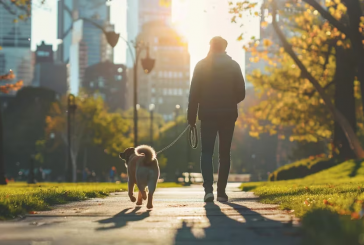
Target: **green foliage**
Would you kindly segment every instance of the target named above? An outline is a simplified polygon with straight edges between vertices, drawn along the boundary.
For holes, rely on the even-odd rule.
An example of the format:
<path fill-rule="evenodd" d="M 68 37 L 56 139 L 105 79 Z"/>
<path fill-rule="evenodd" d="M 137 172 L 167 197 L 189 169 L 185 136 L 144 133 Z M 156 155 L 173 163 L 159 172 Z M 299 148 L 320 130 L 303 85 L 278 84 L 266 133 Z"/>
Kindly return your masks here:
<path fill-rule="evenodd" d="M 110 183 L 80 183 L 76 184 L 72 183 L 46 183 L 30 185 L 23 183 L 9 183 L 7 186 L 0 189 L 0 220 L 12 218 L 31 212 L 45 210 L 49 209 L 51 205 L 60 204 L 72 201 L 81 201 L 89 198 L 106 197 L 109 193 L 114 192 L 127 191 L 127 183 L 120 184 Z M 175 187 L 182 186 L 174 183 L 159 183 L 157 188 Z"/>
<path fill-rule="evenodd" d="M 168 160 L 163 154 L 159 156 L 158 157 L 159 166 L 161 170 L 162 171 L 166 168 Z"/>
<path fill-rule="evenodd" d="M 44 140 L 40 140 L 36 141 L 36 150 L 37 152 L 34 158 L 38 163 L 43 164 L 44 162 L 44 153 L 46 146 L 46 141 Z"/>
<path fill-rule="evenodd" d="M 30 156 L 38 153 L 39 148 L 36 144 L 37 141 L 45 138 L 44 129 L 46 126 L 46 117 L 51 107 L 52 103 L 56 101 L 56 97 L 55 92 L 48 89 L 42 88 L 25 87 L 19 91 L 13 99 L 9 101 L 8 106 L 4 111 L 3 115 L 4 119 L 4 156 L 6 164 L 7 173 L 11 175 L 16 173 L 19 171 L 16 165 L 17 161 L 19 164 L 19 168 L 28 168 Z"/>
<path fill-rule="evenodd" d="M 138 111 L 138 137 L 144 141 L 149 142 L 150 140 L 150 128 L 151 124 L 150 117 L 151 116 L 149 111 L 145 109 L 141 108 Z M 161 115 L 154 113 L 153 116 L 153 136 L 154 138 L 158 137 L 158 131 L 163 127 L 165 123 L 163 118 Z M 132 108 L 124 112 L 121 112 L 122 117 L 127 119 L 129 124 L 133 124 L 133 108 Z"/>
<path fill-rule="evenodd" d="M 334 166 L 338 163 L 334 158 L 329 159 L 322 157 L 320 158 L 311 158 L 303 159 L 293 163 L 282 166 L 272 173 L 271 173 L 269 177 L 269 181 L 273 181 L 286 180 L 303 178 L 309 175 L 316 173 Z"/>
<path fill-rule="evenodd" d="M 86 146 L 99 145 L 103 147 L 105 152 L 113 156 L 117 156 L 120 150 L 130 146 L 132 141 L 130 131 L 131 123 L 119 113 L 110 113 L 101 97 L 86 96 L 82 94 L 76 98 L 77 108 L 73 125 L 73 140 L 75 147 L 78 145 Z M 50 114 L 47 118 L 46 134 L 48 139 L 51 133 L 54 133 L 59 136 L 55 142 L 55 144 L 65 143 L 67 129 L 66 125 L 67 119 L 67 115 L 65 112 L 67 107 L 66 98 L 64 98 L 59 102 L 54 103 Z"/>

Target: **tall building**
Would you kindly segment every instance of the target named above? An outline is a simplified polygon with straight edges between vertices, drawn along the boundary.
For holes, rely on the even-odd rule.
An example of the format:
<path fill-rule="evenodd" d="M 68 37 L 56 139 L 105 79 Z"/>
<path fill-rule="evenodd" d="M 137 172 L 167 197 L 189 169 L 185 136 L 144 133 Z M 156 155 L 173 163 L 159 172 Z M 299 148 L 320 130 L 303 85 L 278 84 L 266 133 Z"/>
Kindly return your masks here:
<path fill-rule="evenodd" d="M 23 80 L 25 86 L 31 83 L 33 74 L 32 59 L 32 55 L 30 47 L 31 31 L 31 18 L 24 20 L 14 21 L 15 17 L 23 13 L 16 13 L 20 9 L 14 8 L 12 9 L 15 13 L 15 15 L 10 13 L 4 7 L 0 7 L 0 46 L 3 48 L 0 51 L 0 74 L 8 73 L 12 69 L 17 79 L 13 81 Z"/>
<path fill-rule="evenodd" d="M 143 25 L 149 22 L 154 21 L 163 21 L 167 23 L 171 22 L 172 15 L 171 0 L 127 0 L 127 40 L 130 42 L 135 41 L 137 36 L 142 30 Z M 133 62 L 129 49 L 127 52 L 127 67 L 133 67 Z M 134 50 L 132 50 L 133 55 L 135 56 Z"/>
<path fill-rule="evenodd" d="M 109 61 L 99 63 L 91 66 L 86 69 L 85 76 L 82 84 L 87 93 L 96 95 L 96 94 L 100 95 L 108 106 L 113 110 L 121 109 L 126 110 L 127 82 L 127 74 L 126 76 L 127 69 L 125 65 L 115 64 Z"/>
<path fill-rule="evenodd" d="M 72 42 L 72 22 L 80 18 L 97 19 L 109 23 L 110 19 L 110 13 L 109 6 L 105 5 L 105 0 L 59 0 L 58 5 L 58 39 L 62 40 L 62 44 L 58 46 L 59 52 L 58 56 L 61 62 L 68 63 L 69 61 L 69 57 L 70 53 L 69 48 Z"/>
<path fill-rule="evenodd" d="M 163 21 L 166 23 L 170 23 L 171 21 L 172 15 L 172 11 L 171 0 L 139 0 L 138 19 L 138 28 L 139 32 L 141 32 L 145 24 L 152 21 Z"/>
<path fill-rule="evenodd" d="M 32 86 L 37 87 L 42 87 L 50 89 L 54 91 L 59 95 L 65 95 L 68 89 L 67 80 L 67 69 L 66 64 L 54 61 L 54 53 L 52 49 L 52 45 L 48 45 L 43 42 L 37 46 L 35 53 L 35 63 L 34 76 Z"/>
<path fill-rule="evenodd" d="M 109 7 L 104 0 L 60 0 L 58 3 L 58 38 L 63 41 L 59 46 L 57 56 L 60 61 L 70 65 L 69 78 L 69 85 L 71 93 L 77 94 L 85 72 L 86 67 L 108 60 L 113 61 L 113 51 L 107 42 L 105 36 L 99 27 L 103 28 L 108 31 L 114 30 L 114 26 L 110 24 L 110 11 Z"/>
<path fill-rule="evenodd" d="M 187 43 L 176 31 L 163 21 L 153 21 L 145 24 L 137 39 L 150 44 L 150 57 L 156 59 L 155 67 L 150 74 L 145 74 L 141 66 L 139 66 L 138 75 L 138 102 L 142 108 L 149 108 L 149 104 L 154 104 L 156 112 L 163 115 L 166 120 L 173 120 L 176 106 L 177 105 L 181 108 L 181 113 L 187 109 L 188 97 L 190 82 L 190 57 Z M 145 52 L 141 52 L 141 58 L 145 57 Z M 133 81 L 130 77 L 129 81 Z M 131 87 L 133 85 L 129 83 Z"/>
<path fill-rule="evenodd" d="M 113 51 L 112 47 L 108 44 L 105 36 L 102 30 L 91 23 L 83 20 L 83 31 L 82 40 L 87 48 L 87 66 L 91 66 L 97 64 L 101 62 L 108 61 L 113 62 Z M 100 26 L 108 30 L 114 30 L 114 26 L 105 21 L 100 19 L 96 16 L 93 16 L 90 20 Z"/>

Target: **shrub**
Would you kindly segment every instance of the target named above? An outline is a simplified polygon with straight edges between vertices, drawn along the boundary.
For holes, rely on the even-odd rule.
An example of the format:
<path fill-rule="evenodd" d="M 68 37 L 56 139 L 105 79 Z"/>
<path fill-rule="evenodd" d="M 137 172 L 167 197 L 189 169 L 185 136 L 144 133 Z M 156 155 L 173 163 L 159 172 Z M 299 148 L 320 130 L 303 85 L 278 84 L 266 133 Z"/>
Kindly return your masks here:
<path fill-rule="evenodd" d="M 281 167 L 272 173 L 270 175 L 268 179 L 270 181 L 288 180 L 292 179 L 303 178 L 307 176 L 321 171 L 334 166 L 338 164 L 337 160 L 333 158 L 332 159 L 322 158 L 317 158 L 313 159 L 309 157 L 308 159 L 304 159 Z"/>

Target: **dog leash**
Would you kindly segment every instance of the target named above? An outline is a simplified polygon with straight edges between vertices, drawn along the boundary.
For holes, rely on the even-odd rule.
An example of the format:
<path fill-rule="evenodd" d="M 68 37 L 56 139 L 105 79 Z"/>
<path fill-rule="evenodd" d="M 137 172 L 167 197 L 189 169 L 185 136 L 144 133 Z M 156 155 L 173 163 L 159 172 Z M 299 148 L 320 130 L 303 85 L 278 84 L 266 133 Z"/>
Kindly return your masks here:
<path fill-rule="evenodd" d="M 171 147 L 183 136 L 185 132 L 189 129 L 188 140 L 190 144 L 190 146 L 194 149 L 196 149 L 198 146 L 198 132 L 196 126 L 192 126 L 188 125 L 180 135 L 171 143 L 167 146 L 161 150 L 155 153 L 157 154 L 157 155 L 163 152 Z"/>

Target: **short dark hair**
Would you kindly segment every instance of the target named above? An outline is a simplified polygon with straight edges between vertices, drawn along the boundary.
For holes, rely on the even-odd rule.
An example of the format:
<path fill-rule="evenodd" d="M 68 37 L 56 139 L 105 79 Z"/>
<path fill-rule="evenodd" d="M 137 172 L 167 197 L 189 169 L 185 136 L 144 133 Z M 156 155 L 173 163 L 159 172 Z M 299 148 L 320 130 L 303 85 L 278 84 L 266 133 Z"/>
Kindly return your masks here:
<path fill-rule="evenodd" d="M 213 37 L 210 41 L 210 50 L 214 51 L 221 52 L 225 51 L 228 44 L 228 42 L 226 40 L 219 36 L 215 36 L 217 37 Z"/>

